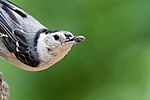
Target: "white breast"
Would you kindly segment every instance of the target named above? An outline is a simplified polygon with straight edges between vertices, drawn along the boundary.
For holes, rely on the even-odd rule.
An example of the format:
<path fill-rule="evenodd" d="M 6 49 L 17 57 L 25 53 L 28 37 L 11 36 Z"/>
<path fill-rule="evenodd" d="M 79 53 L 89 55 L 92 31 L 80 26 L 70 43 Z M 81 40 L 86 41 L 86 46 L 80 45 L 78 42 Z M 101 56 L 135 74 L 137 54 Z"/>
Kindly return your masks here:
<path fill-rule="evenodd" d="M 23 63 L 19 60 L 11 53 L 9 51 L 3 50 L 0 49 L 0 56 L 1 56 L 6 59 L 10 61 L 11 63 L 16 65 L 18 67 L 24 70 L 31 71 L 40 71 L 46 69 L 50 67 L 57 62 L 63 58 L 68 52 L 71 48 L 71 44 L 70 46 L 66 45 L 67 46 L 63 46 L 65 47 L 60 50 L 62 51 L 64 51 L 59 54 L 59 55 L 52 57 L 54 58 L 49 59 L 49 61 L 47 62 L 41 62 L 39 66 L 35 67 L 32 67 L 27 65 Z"/>

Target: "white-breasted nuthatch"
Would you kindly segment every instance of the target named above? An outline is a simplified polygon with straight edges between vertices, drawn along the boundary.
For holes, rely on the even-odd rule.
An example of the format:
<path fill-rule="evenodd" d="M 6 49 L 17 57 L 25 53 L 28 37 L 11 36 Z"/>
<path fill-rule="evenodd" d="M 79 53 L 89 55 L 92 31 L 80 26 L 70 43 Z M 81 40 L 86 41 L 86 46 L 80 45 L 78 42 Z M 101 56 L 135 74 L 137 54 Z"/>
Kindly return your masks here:
<path fill-rule="evenodd" d="M 7 0 L 0 0 L 0 56 L 8 60 L 17 66 L 25 70 L 32 71 L 36 71 L 43 70 L 51 66 L 63 58 L 68 52 L 71 48 L 73 44 L 79 43 L 86 39 L 82 36 L 75 36 L 70 32 L 62 30 L 49 30 L 39 22 L 30 15 L 20 8 Z"/>

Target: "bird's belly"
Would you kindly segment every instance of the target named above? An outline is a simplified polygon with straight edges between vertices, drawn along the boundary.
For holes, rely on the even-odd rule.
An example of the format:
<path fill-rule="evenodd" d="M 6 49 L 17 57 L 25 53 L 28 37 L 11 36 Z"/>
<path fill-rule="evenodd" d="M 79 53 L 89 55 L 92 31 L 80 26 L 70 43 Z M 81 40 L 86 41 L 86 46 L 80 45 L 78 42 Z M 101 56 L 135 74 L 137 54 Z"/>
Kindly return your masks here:
<path fill-rule="evenodd" d="M 3 43 L 1 37 L 0 40 L 0 56 L 11 62 L 11 63 L 24 70 L 31 71 L 38 71 L 46 69 L 50 67 L 54 64 L 60 60 L 68 53 L 72 46 L 72 45 L 67 46 L 69 45 L 67 45 L 63 47 L 65 48 L 61 49 L 61 53 L 60 54 L 55 56 L 51 59 L 47 60 L 47 62 L 42 62 L 36 67 L 32 67 L 27 65 L 23 63 L 14 56 L 16 55 L 12 55 L 14 54 L 8 51 L 8 50 Z"/>
<path fill-rule="evenodd" d="M 71 46 L 68 50 L 68 48 L 64 48 L 63 52 L 59 55 L 54 57 L 52 57 L 54 58 L 48 61 L 50 62 L 42 62 L 36 67 L 32 67 L 27 65 L 23 63 L 14 56 L 16 55 L 14 55 L 8 51 L 3 48 L 3 50 L 0 46 L 0 56 L 8 60 L 9 61 L 13 64 L 14 64 L 18 67 L 24 70 L 31 71 L 40 71 L 46 69 L 50 67 L 54 64 L 60 60 L 68 53 L 71 48 Z"/>

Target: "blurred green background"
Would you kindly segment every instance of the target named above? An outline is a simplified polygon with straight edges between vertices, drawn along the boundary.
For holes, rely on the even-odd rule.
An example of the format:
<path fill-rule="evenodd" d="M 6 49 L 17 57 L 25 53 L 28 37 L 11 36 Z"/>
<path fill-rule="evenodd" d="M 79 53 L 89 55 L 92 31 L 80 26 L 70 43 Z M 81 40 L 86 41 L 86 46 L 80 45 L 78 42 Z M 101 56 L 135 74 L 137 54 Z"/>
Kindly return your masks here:
<path fill-rule="evenodd" d="M 15 66 L 4 60 L 0 60 L 0 69 L 4 74 L 5 79 L 9 84 L 11 88 L 10 100 L 150 100 L 150 0 L 10 0 L 20 6 L 29 13 L 50 29 L 63 29 L 68 30 L 72 32 L 76 35 L 84 35 L 87 39 L 86 41 L 78 45 L 75 45 L 66 57 L 52 67 L 46 70 L 38 72 L 28 72 L 20 69 Z"/>

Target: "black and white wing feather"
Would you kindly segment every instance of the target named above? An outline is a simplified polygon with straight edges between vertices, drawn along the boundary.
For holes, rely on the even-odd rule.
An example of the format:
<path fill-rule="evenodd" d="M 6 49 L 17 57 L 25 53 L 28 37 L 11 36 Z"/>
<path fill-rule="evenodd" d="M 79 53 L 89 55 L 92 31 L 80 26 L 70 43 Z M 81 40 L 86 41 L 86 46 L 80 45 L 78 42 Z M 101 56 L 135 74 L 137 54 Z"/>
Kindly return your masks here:
<path fill-rule="evenodd" d="M 34 38 L 36 35 L 37 30 L 39 30 L 46 27 L 42 25 L 36 20 L 31 16 L 24 11 L 23 10 L 12 3 L 6 0 L 0 0 L 0 39 L 1 37 L 4 43 L 4 44 L 10 52 L 14 54 L 19 60 L 25 64 L 30 66 L 33 67 L 37 67 L 40 62 L 37 56 L 34 45 Z M 29 29 L 31 30 L 28 30 Z"/>

